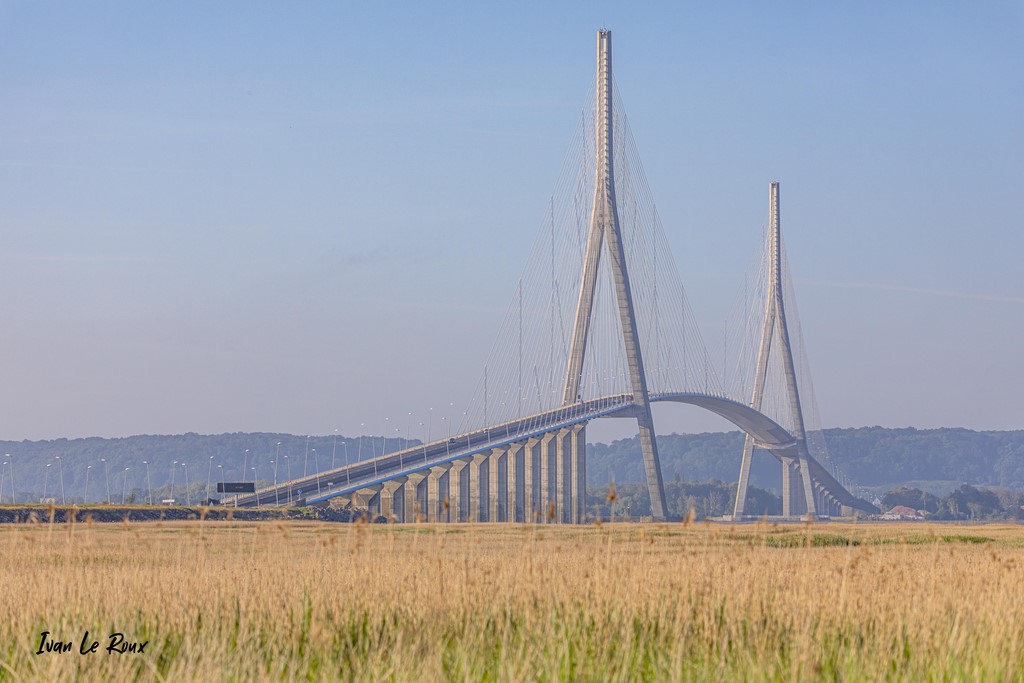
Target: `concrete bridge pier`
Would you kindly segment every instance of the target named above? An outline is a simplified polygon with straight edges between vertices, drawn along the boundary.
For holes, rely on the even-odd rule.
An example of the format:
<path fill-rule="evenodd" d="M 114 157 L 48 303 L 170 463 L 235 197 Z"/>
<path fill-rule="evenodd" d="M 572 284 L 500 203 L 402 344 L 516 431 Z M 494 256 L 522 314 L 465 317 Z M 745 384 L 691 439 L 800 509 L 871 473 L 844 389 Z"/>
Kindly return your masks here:
<path fill-rule="evenodd" d="M 524 449 L 522 443 L 512 443 L 506 449 L 506 515 L 505 521 L 512 522 L 521 522 L 526 520 L 523 515 L 525 491 L 524 486 Z"/>
<path fill-rule="evenodd" d="M 478 454 L 471 457 L 469 461 L 469 508 L 468 519 L 472 522 L 480 522 L 487 521 L 488 507 L 488 488 L 487 473 L 490 465 L 488 455 Z"/>
<path fill-rule="evenodd" d="M 841 516 L 843 515 L 841 503 L 833 496 L 829 494 L 828 498 L 829 504 L 830 516 Z"/>
<path fill-rule="evenodd" d="M 407 481 L 403 488 L 404 494 L 404 510 L 402 521 L 406 523 L 416 523 L 426 519 L 426 513 L 427 507 L 425 502 L 426 486 L 423 482 L 428 478 L 428 473 L 422 472 L 407 474 Z"/>
<path fill-rule="evenodd" d="M 399 492 L 407 481 L 407 477 L 403 476 L 392 479 L 383 483 L 380 493 L 380 515 L 388 519 L 389 522 L 403 519 L 404 505 L 403 498 Z"/>
<path fill-rule="evenodd" d="M 467 518 L 468 508 L 468 488 L 469 462 L 465 460 L 456 460 L 451 463 L 451 467 L 448 473 L 449 486 L 448 490 L 449 510 L 449 522 L 462 522 Z"/>
<path fill-rule="evenodd" d="M 800 503 L 800 476 L 796 459 L 791 457 L 782 457 L 782 492 L 783 504 L 782 517 L 796 517 L 803 513 Z"/>
<path fill-rule="evenodd" d="M 432 467 L 427 477 L 426 506 L 426 518 L 428 522 L 449 522 L 448 510 L 444 507 L 448 501 L 449 477 L 450 463 Z"/>
<path fill-rule="evenodd" d="M 824 485 L 815 482 L 816 504 L 819 514 L 831 517 L 838 516 L 840 513 L 839 507 L 836 500 Z"/>
<path fill-rule="evenodd" d="M 579 523 L 585 520 L 586 503 L 585 424 L 579 424 L 493 449 L 489 453 L 475 456 L 461 466 L 468 469 L 467 485 L 462 488 L 469 504 L 461 506 L 465 515 L 476 521 L 544 523 Z"/>
<path fill-rule="evenodd" d="M 570 523 L 579 524 L 586 522 L 586 446 L 585 423 L 572 426 L 570 461 L 570 487 L 572 506 Z"/>
<path fill-rule="evenodd" d="M 383 488 L 383 484 L 375 484 L 355 491 L 352 495 L 353 506 L 358 508 L 365 509 L 371 518 L 380 514 L 380 498 L 379 494 Z"/>
<path fill-rule="evenodd" d="M 553 513 L 556 502 L 555 488 L 556 482 L 555 461 L 558 447 L 556 441 L 557 433 L 551 432 L 541 435 L 539 452 L 540 464 L 539 463 L 540 476 L 539 523 L 553 523 L 555 519 Z"/>
<path fill-rule="evenodd" d="M 790 517 L 797 517 L 809 515 L 815 516 L 823 509 L 819 502 L 819 494 L 813 481 L 802 469 L 809 466 L 801 457 L 782 457 L 783 465 L 783 516 Z"/>
<path fill-rule="evenodd" d="M 507 447 L 492 449 L 488 464 L 488 521 L 494 522 L 507 521 L 506 515 L 507 505 L 507 475 L 508 453 Z"/>
<path fill-rule="evenodd" d="M 572 498 L 571 489 L 571 474 L 572 432 L 571 428 L 562 428 L 555 434 L 554 473 L 554 498 L 555 508 L 554 523 L 565 524 L 571 521 Z"/>
<path fill-rule="evenodd" d="M 523 521 L 527 523 L 535 523 L 539 521 L 540 511 L 540 471 L 541 453 L 540 440 L 536 438 L 529 438 L 523 446 L 523 470 L 524 474 L 522 479 L 523 499 Z"/>
<path fill-rule="evenodd" d="M 335 497 L 329 502 L 332 508 L 341 510 L 346 508 L 350 505 L 355 505 L 353 499 L 355 494 L 348 494 Z"/>

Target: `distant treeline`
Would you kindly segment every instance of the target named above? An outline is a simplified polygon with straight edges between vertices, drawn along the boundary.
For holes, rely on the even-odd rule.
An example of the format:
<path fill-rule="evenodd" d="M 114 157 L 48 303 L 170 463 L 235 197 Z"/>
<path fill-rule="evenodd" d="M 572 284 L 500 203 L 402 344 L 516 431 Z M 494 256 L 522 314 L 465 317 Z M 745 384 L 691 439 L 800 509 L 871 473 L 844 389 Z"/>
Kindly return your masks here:
<path fill-rule="evenodd" d="M 882 497 L 883 512 L 898 506 L 905 506 L 921 512 L 926 519 L 958 521 L 977 520 L 1024 520 L 1024 493 L 1000 487 L 986 489 L 964 484 L 944 496 L 940 497 L 919 489 L 908 487 L 895 487 Z M 666 502 L 670 516 L 683 517 L 692 510 L 697 520 L 732 514 L 737 484 L 713 480 L 702 482 L 691 482 L 677 479 L 665 481 Z M 615 485 L 614 496 L 610 495 L 610 485 L 589 486 L 587 494 L 588 513 L 607 521 L 613 518 L 642 517 L 651 515 L 649 492 L 646 484 L 628 483 Z M 749 515 L 779 515 L 782 510 L 781 497 L 770 491 L 751 486 L 748 490 L 746 509 Z"/>
<path fill-rule="evenodd" d="M 303 436 L 267 433 L 239 433 L 211 435 L 188 434 L 180 435 L 0 442 L 1 461 L 13 462 L 14 483 L 21 503 L 45 496 L 60 499 L 62 470 L 65 499 L 69 502 L 83 499 L 88 465 L 90 501 L 105 500 L 109 485 L 110 499 L 119 502 L 123 494 L 143 502 L 149 494 L 146 460 L 154 498 L 170 497 L 173 470 L 174 495 L 185 501 L 187 477 L 189 498 L 204 497 L 207 481 L 272 480 L 283 480 L 381 454 L 383 447 L 390 453 L 407 442 L 389 437 L 385 446 L 381 437 L 321 436 Z M 915 430 L 870 427 L 826 430 L 825 435 L 832 458 L 852 481 L 882 493 L 902 484 L 928 490 L 922 482 L 943 482 L 931 492 L 944 497 L 963 483 L 1024 491 L 1024 431 L 976 432 L 964 429 Z M 658 441 L 665 482 L 736 482 L 743 441 L 741 432 L 659 435 Z M 587 445 L 588 484 L 602 487 L 615 480 L 625 497 L 631 494 L 627 485 L 645 482 L 638 438 Z M 769 454 L 757 452 L 753 461 L 751 485 L 778 494 L 781 476 L 778 465 Z M 1 502 L 11 502 L 11 463 L 2 469 Z"/>
<path fill-rule="evenodd" d="M 892 489 L 882 498 L 883 508 L 889 510 L 897 506 L 903 506 L 919 511 L 928 519 L 947 520 L 1024 519 L 1024 493 L 1001 487 L 982 489 L 965 484 L 941 498 L 925 491 L 909 487 L 897 487 Z"/>
<path fill-rule="evenodd" d="M 665 482 L 665 493 L 668 516 L 685 517 L 692 509 L 696 519 L 732 514 L 735 500 L 736 484 L 714 480 L 702 482 L 689 482 L 678 478 Z M 588 514 L 603 520 L 643 517 L 651 515 L 650 498 L 646 484 L 634 483 L 615 484 L 613 497 L 610 485 L 588 486 L 587 497 Z M 779 515 L 782 511 L 782 498 L 772 492 L 752 486 L 748 488 L 746 510 L 749 515 Z"/>
<path fill-rule="evenodd" d="M 947 493 L 961 483 L 1003 487 L 1024 491 L 1024 431 L 980 432 L 956 428 L 926 430 L 866 427 L 853 429 L 825 429 L 825 436 L 831 458 L 856 485 L 882 490 L 911 482 L 946 482 Z M 743 442 L 742 432 L 685 435 L 671 434 L 658 436 L 658 444 L 665 480 L 678 476 L 688 481 L 718 480 L 732 482 L 737 481 Z M 644 474 L 638 437 L 608 443 L 589 445 L 587 453 L 588 481 L 592 484 L 643 482 Z M 751 483 L 766 489 L 781 491 L 780 465 L 769 454 L 758 452 L 752 462 Z"/>

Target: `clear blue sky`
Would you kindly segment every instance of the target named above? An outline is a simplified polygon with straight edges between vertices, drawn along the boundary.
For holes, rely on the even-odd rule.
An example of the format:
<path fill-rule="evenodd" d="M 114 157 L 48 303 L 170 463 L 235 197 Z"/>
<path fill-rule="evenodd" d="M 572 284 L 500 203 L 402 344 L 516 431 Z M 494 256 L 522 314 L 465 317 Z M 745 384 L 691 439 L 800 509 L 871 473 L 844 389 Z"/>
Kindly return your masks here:
<path fill-rule="evenodd" d="M 784 225 L 823 422 L 829 426 L 890 425 L 1024 428 L 1024 267 L 1024 6 L 1019 2 L 953 3 L 448 3 L 1 3 L 0 19 L 0 439 L 151 433 L 253 431 L 380 433 L 384 419 L 463 405 L 470 395 L 529 250 L 593 76 L 594 29 L 614 30 L 616 77 L 665 227 L 709 343 L 719 331 L 761 237 L 769 179 L 782 181 Z M 656 414 L 659 430 L 727 429 L 727 424 L 678 408 Z"/>

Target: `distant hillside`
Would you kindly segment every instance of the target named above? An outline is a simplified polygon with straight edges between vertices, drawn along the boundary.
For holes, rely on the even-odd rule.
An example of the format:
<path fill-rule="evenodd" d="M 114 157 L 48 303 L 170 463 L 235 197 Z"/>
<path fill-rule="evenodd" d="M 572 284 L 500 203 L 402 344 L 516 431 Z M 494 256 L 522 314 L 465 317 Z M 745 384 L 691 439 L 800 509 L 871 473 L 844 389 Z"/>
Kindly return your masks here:
<path fill-rule="evenodd" d="M 191 498 L 203 497 L 208 475 L 213 484 L 221 478 L 234 482 L 244 477 L 251 480 L 254 473 L 261 482 L 273 482 L 275 458 L 279 480 L 314 472 L 317 465 L 323 470 L 345 462 L 381 453 L 382 437 L 337 436 L 316 436 L 307 441 L 305 436 L 264 433 L 238 433 L 206 436 L 191 433 L 182 435 L 11 442 L 0 442 L 0 454 L 9 453 L 13 456 L 15 483 L 20 501 L 42 497 L 45 485 L 46 496 L 60 498 L 60 472 L 63 468 L 64 494 L 69 502 L 83 498 L 87 466 L 92 465 L 89 475 L 89 499 L 105 499 L 109 480 L 110 497 L 119 503 L 122 495 L 142 501 L 148 494 L 145 460 L 149 462 L 154 499 L 169 496 L 173 468 L 175 494 L 184 500 L 186 476 Z M 833 458 L 853 481 L 878 495 L 897 486 L 913 486 L 943 497 L 962 483 L 1003 487 L 1024 491 L 1024 431 L 976 432 L 964 429 L 921 430 L 868 428 L 826 430 L 826 437 Z M 741 432 L 658 436 L 665 480 L 735 482 L 742 448 Z M 588 484 L 601 487 L 613 479 L 621 485 L 644 481 L 638 438 L 588 445 Z M 768 491 L 781 489 L 778 464 L 766 453 L 756 453 L 750 483 Z M 11 502 L 11 467 L 2 468 L 2 502 Z M 386 447 L 389 452 L 405 444 L 389 437 Z M 107 479 L 104 475 L 102 458 L 106 459 Z"/>
<path fill-rule="evenodd" d="M 109 439 L 101 438 L 61 439 L 42 441 L 0 442 L 0 454 L 12 454 L 14 463 L 14 481 L 19 501 L 39 500 L 45 488 L 46 496 L 61 501 L 60 472 L 63 468 L 64 492 L 67 502 L 80 501 L 85 493 L 87 466 L 93 466 L 88 475 L 88 495 L 90 502 L 106 499 L 108 484 L 111 500 L 120 503 L 122 496 L 142 502 L 148 497 L 147 460 L 154 500 L 170 497 L 173 471 L 174 493 L 183 503 L 186 499 L 186 478 L 189 485 L 188 496 L 193 502 L 204 497 L 208 476 L 214 489 L 219 480 L 233 481 L 252 480 L 254 476 L 262 483 L 273 483 L 275 466 L 280 481 L 321 470 L 331 469 L 332 461 L 337 465 L 382 454 L 382 437 L 312 436 L 302 436 L 268 433 L 237 433 L 210 435 L 188 433 L 181 435 L 148 435 Z M 11 502 L 11 471 L 2 467 L 1 502 Z M 407 441 L 388 438 L 386 447 L 389 453 Z M 106 459 L 106 479 L 102 459 Z M 410 446 L 420 443 L 411 439 Z"/>
<path fill-rule="evenodd" d="M 857 485 L 879 492 L 901 485 L 911 485 L 943 496 L 962 483 L 998 486 L 1024 491 L 1024 431 L 980 432 L 956 428 L 927 430 L 867 427 L 850 429 L 829 429 L 824 432 L 831 457 Z M 684 435 L 672 434 L 657 437 L 665 479 L 670 479 L 678 475 L 687 480 L 703 481 L 713 479 L 731 482 L 737 479 L 744 436 L 739 432 Z M 634 438 L 588 447 L 588 480 L 593 484 L 607 483 L 612 478 L 621 483 L 641 482 L 644 478 L 638 438 Z M 758 452 L 754 457 L 750 482 L 765 489 L 780 490 L 781 475 L 776 461 L 768 454 Z"/>

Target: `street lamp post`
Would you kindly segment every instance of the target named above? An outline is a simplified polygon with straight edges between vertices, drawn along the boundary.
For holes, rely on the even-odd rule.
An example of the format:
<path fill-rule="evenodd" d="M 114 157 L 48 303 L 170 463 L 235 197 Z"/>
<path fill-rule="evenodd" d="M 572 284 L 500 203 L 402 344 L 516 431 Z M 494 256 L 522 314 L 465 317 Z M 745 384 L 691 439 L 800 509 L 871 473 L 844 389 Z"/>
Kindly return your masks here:
<path fill-rule="evenodd" d="M 334 433 L 332 455 L 332 468 L 331 466 L 332 472 L 336 467 L 336 462 L 335 460 L 337 443 L 338 429 L 334 429 Z"/>
<path fill-rule="evenodd" d="M 83 504 L 86 504 L 88 501 L 88 491 L 89 473 L 92 468 L 92 465 L 87 465 L 87 468 L 85 482 L 85 490 L 83 498 Z"/>
<path fill-rule="evenodd" d="M 124 505 L 126 501 L 126 485 L 127 473 L 130 467 L 125 467 L 123 471 L 122 497 L 122 505 Z"/>
<path fill-rule="evenodd" d="M 2 468 L 0 468 L 0 503 L 2 503 L 2 499 L 4 483 L 4 477 L 8 463 L 6 460 L 2 464 Z"/>
<path fill-rule="evenodd" d="M 223 470 L 223 466 L 222 464 L 218 464 L 219 474 L 219 478 L 221 485 L 222 490 L 223 488 L 224 481 Z"/>
<path fill-rule="evenodd" d="M 359 446 L 355 453 L 355 462 L 360 463 L 362 462 L 362 435 L 366 430 L 367 422 L 359 422 Z M 369 443 L 373 446 L 373 440 Z"/>
<path fill-rule="evenodd" d="M 374 475 L 376 479 L 377 473 L 378 461 L 375 454 L 375 449 L 372 443 L 372 436 L 371 439 L 371 458 L 373 462 L 374 468 Z M 384 438 L 386 439 L 386 435 Z"/>
<path fill-rule="evenodd" d="M 303 478 L 307 477 L 307 470 L 309 447 L 309 441 L 310 437 L 308 434 L 306 437 L 304 457 Z"/>
<path fill-rule="evenodd" d="M 279 490 L 277 489 L 278 481 L 278 462 L 276 458 L 270 462 L 274 467 L 274 476 L 275 498 L 275 506 L 279 506 Z"/>
<path fill-rule="evenodd" d="M 150 470 L 148 461 L 143 461 L 143 464 L 146 465 L 146 473 L 148 496 L 149 505 L 153 505 L 152 497 L 152 490 L 150 474 Z"/>
<path fill-rule="evenodd" d="M 290 483 L 292 480 L 290 473 L 290 462 L 289 457 L 287 454 L 284 456 L 286 463 L 286 468 L 287 476 Z M 288 492 L 288 504 L 290 508 L 292 501 L 292 487 L 293 486 L 289 485 Z"/>
<path fill-rule="evenodd" d="M 402 443 L 401 432 L 399 428 L 396 428 L 396 439 L 398 442 L 400 448 L 399 452 L 400 460 L 400 469 L 404 469 L 404 449 L 401 448 Z M 407 444 L 407 438 L 406 441 Z"/>
<path fill-rule="evenodd" d="M 188 478 L 187 467 L 187 463 L 182 462 L 182 464 L 186 481 L 186 502 L 187 506 L 191 506 L 190 498 L 189 483 Z"/>
<path fill-rule="evenodd" d="M 450 455 L 450 422 L 447 417 L 443 416 L 441 418 L 442 422 L 445 422 L 447 426 L 447 432 L 448 436 L 445 443 L 446 447 L 446 457 Z"/>
<path fill-rule="evenodd" d="M 408 449 L 409 441 L 411 434 L 412 416 L 412 412 L 409 412 L 407 418 L 407 429 L 405 433 L 405 448 Z"/>
<path fill-rule="evenodd" d="M 49 468 L 51 467 L 51 463 L 47 463 L 45 466 L 44 475 L 44 484 L 42 497 L 41 504 L 46 499 L 47 485 L 48 476 Z"/>
<path fill-rule="evenodd" d="M 109 488 L 109 479 L 107 463 L 105 458 L 101 458 L 101 462 L 103 462 L 104 470 L 105 481 L 106 499 L 106 504 L 111 504 L 111 500 Z"/>
<path fill-rule="evenodd" d="M 58 461 L 61 489 L 62 505 L 66 505 L 66 502 L 64 485 L 62 469 L 62 461 L 60 456 L 55 456 L 55 459 Z"/>
<path fill-rule="evenodd" d="M 428 462 L 427 461 L 427 447 L 428 439 L 425 439 L 423 443 L 423 447 L 424 463 Z M 419 425 L 421 428 L 421 434 L 423 426 L 424 428 L 424 423 L 420 421 Z"/>
<path fill-rule="evenodd" d="M 5 456 L 8 460 L 10 464 L 10 474 L 12 490 L 12 502 L 16 504 L 16 493 L 14 475 L 13 471 L 14 467 L 14 461 L 13 457 L 10 453 L 6 453 Z"/>
<path fill-rule="evenodd" d="M 245 449 L 244 453 L 242 477 L 242 482 L 245 482 L 245 477 L 247 473 L 247 461 L 249 449 Z"/>
<path fill-rule="evenodd" d="M 254 490 L 257 476 L 257 470 L 256 466 L 252 467 L 253 476 Z M 259 510 L 260 506 L 259 494 L 257 492 L 256 495 L 257 507 Z"/>
<path fill-rule="evenodd" d="M 314 456 L 314 460 L 316 471 L 317 491 L 317 495 L 320 496 L 320 471 L 318 465 L 318 460 L 317 451 L 314 447 L 312 450 Z"/>
<path fill-rule="evenodd" d="M 345 463 L 346 471 L 348 482 L 350 485 L 351 472 L 350 472 L 348 455 L 347 450 L 347 441 L 342 443 L 344 450 Z"/>
<path fill-rule="evenodd" d="M 360 423 L 360 436 L 358 437 L 357 458 L 357 462 L 361 462 L 361 453 L 363 434 L 365 423 Z"/>
<path fill-rule="evenodd" d="M 279 464 L 280 460 L 280 448 L 281 442 L 276 442 L 275 461 L 275 480 L 275 489 L 277 484 L 277 468 Z M 275 490 L 275 500 L 277 505 L 279 506 L 279 492 Z"/>
<path fill-rule="evenodd" d="M 206 493 L 207 491 L 207 501 L 211 500 L 212 498 L 211 483 L 212 467 L 214 456 L 211 455 L 209 459 L 208 472 L 208 479 Z"/>
<path fill-rule="evenodd" d="M 176 469 L 178 462 L 177 460 L 173 460 L 171 471 L 170 492 L 170 496 L 173 502 L 175 498 L 174 491 L 174 485 Z"/>

